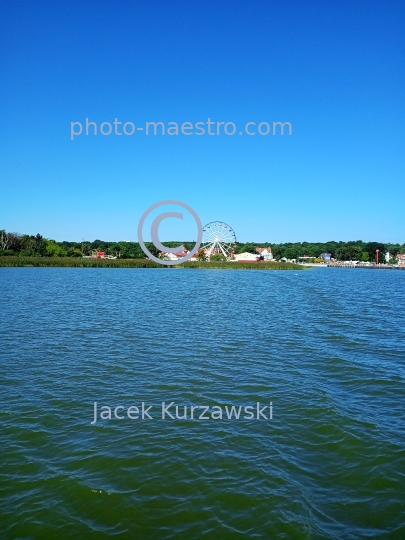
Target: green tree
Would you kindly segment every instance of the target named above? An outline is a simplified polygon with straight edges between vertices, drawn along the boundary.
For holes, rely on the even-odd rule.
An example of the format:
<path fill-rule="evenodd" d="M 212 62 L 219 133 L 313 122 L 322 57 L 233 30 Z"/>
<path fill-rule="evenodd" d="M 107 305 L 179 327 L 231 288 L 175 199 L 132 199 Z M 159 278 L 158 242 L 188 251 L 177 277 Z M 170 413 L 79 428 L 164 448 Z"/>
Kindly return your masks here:
<path fill-rule="evenodd" d="M 81 250 L 82 254 L 87 256 L 90 254 L 91 248 L 91 243 L 83 240 L 81 244 Z"/>
<path fill-rule="evenodd" d="M 67 256 L 72 257 L 82 257 L 83 255 L 80 249 L 71 247 L 66 250 L 67 252 Z"/>
<path fill-rule="evenodd" d="M 65 250 L 60 246 L 53 240 L 47 240 L 45 241 L 46 247 L 46 255 L 50 256 L 59 257 L 65 256 L 67 255 L 67 251 Z"/>
<path fill-rule="evenodd" d="M 365 247 L 364 251 L 368 251 L 370 261 L 375 261 L 376 259 L 376 251 L 379 250 L 379 262 L 383 262 L 385 257 L 386 250 L 386 246 L 384 244 L 376 242 L 370 242 L 365 245 Z"/>
<path fill-rule="evenodd" d="M 236 250 L 237 253 L 244 253 L 246 252 L 256 254 L 256 246 L 255 244 L 251 242 L 248 242 L 244 244 L 239 244 Z"/>
<path fill-rule="evenodd" d="M 0 249 L 5 250 L 7 250 L 10 246 L 11 242 L 9 236 L 9 234 L 4 230 L 0 230 Z"/>
<path fill-rule="evenodd" d="M 159 257 L 160 252 L 153 243 L 154 242 L 145 242 L 145 246 L 149 251 L 150 253 L 156 257 Z M 145 255 L 144 256 L 145 258 Z"/>
<path fill-rule="evenodd" d="M 282 255 L 281 254 L 281 248 L 278 246 L 274 246 L 273 248 L 272 246 L 272 251 L 273 257 L 274 259 L 278 260 L 280 259 Z"/>
<path fill-rule="evenodd" d="M 207 259 L 207 258 L 206 254 L 205 249 L 200 247 L 196 254 L 196 257 L 198 261 L 206 261 Z"/>
<path fill-rule="evenodd" d="M 362 257 L 362 253 L 361 249 L 357 246 L 353 245 L 349 245 L 340 249 L 339 254 L 340 261 L 341 260 L 345 261 L 354 260 L 360 260 Z"/>
<path fill-rule="evenodd" d="M 219 254 L 215 254 L 210 257 L 210 260 L 214 262 L 219 262 L 226 261 L 226 257 L 221 253 L 217 253 Z"/>
<path fill-rule="evenodd" d="M 297 247 L 291 246 L 285 249 L 282 256 L 288 259 L 296 259 L 299 254 Z"/>
<path fill-rule="evenodd" d="M 41 256 L 45 256 L 47 255 L 46 246 L 46 241 L 43 237 L 43 236 L 38 233 L 34 238 L 35 246 L 34 244 L 34 249 L 37 255 Z"/>

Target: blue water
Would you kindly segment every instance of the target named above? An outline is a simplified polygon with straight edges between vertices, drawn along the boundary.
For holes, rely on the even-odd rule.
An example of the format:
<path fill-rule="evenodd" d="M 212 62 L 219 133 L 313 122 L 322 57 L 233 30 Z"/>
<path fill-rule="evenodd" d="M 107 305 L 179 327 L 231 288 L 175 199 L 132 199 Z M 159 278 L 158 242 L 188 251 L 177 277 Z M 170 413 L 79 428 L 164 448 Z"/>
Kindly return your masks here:
<path fill-rule="evenodd" d="M 174 269 L 0 268 L 1 386 L 1 415 L 0 538 L 43 539 L 103 538 L 180 539 L 294 538 L 299 539 L 405 538 L 405 272 L 330 268 L 304 271 L 245 271 Z M 162 401 L 184 406 L 221 406 L 272 406 L 273 419 L 243 419 L 201 420 L 160 418 Z M 152 419 L 94 420 L 94 404 L 112 407 L 151 406 Z"/>

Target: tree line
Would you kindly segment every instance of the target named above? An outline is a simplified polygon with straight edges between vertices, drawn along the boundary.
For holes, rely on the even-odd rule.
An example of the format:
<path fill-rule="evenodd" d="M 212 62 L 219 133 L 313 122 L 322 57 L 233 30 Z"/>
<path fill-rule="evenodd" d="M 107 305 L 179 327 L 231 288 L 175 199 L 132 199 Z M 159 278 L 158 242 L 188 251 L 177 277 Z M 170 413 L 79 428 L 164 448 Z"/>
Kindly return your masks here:
<path fill-rule="evenodd" d="M 100 240 L 76 242 L 64 241 L 60 242 L 45 238 L 39 234 L 31 235 L 8 232 L 0 229 L 0 256 L 16 255 L 25 256 L 60 257 L 77 257 L 88 256 L 95 251 L 102 251 L 109 255 L 124 259 L 142 259 L 147 258 L 138 242 L 131 242 L 123 241 L 113 242 Z M 317 258 L 323 253 L 329 253 L 333 259 L 344 261 L 349 260 L 374 261 L 378 249 L 380 262 L 384 262 L 386 253 L 390 253 L 390 259 L 394 261 L 398 253 L 405 253 L 405 244 L 373 242 L 365 242 L 360 240 L 346 242 L 338 241 L 321 242 L 274 243 L 270 242 L 260 243 L 250 242 L 242 243 L 238 241 L 235 245 L 235 254 L 245 252 L 256 253 L 256 248 L 271 246 L 274 259 L 279 260 L 283 258 L 290 260 L 305 256 Z M 196 243 L 192 241 L 171 241 L 163 243 L 168 247 L 172 247 L 182 244 L 190 251 Z M 158 255 L 158 251 L 152 243 L 145 243 L 152 254 Z"/>
<path fill-rule="evenodd" d="M 365 242 L 360 240 L 346 242 L 340 241 L 319 242 L 312 243 L 308 242 L 286 243 L 274 244 L 270 243 L 261 244 L 261 247 L 272 246 L 273 257 L 278 260 L 282 258 L 290 259 L 295 259 L 306 256 L 317 258 L 324 253 L 328 253 L 333 259 L 341 261 L 348 261 L 353 260 L 367 262 L 375 261 L 376 255 L 376 250 L 379 250 L 379 261 L 383 262 L 387 253 L 389 253 L 390 259 L 394 261 L 398 253 L 405 253 L 405 244 L 373 242 Z M 242 245 L 238 245 L 236 252 L 240 253 L 244 251 L 254 253 L 258 244 L 254 243 L 249 243 Z"/>

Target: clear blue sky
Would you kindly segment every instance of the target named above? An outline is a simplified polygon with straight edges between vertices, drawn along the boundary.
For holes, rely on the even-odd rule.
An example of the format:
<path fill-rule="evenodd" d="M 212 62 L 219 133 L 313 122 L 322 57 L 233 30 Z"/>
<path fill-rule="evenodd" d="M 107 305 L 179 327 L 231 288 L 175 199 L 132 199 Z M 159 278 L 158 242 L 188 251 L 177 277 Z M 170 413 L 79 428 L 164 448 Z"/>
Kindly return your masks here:
<path fill-rule="evenodd" d="M 152 204 L 163 199 L 178 199 L 195 208 L 203 223 L 215 220 L 227 221 L 236 231 L 238 240 L 264 242 L 351 240 L 405 242 L 405 133 L 405 4 L 402 0 L 312 1 L 179 1 L 22 1 L 1 3 L 1 181 L 0 228 L 62 240 L 135 240 L 139 216 Z M 147 121 L 230 121 L 242 128 L 247 121 L 291 121 L 293 136 L 146 136 L 140 132 L 132 136 L 82 136 L 70 141 L 70 121 L 84 122 L 86 117 L 95 122 L 131 121 L 140 126 Z M 162 238 L 176 234 L 175 224 Z"/>

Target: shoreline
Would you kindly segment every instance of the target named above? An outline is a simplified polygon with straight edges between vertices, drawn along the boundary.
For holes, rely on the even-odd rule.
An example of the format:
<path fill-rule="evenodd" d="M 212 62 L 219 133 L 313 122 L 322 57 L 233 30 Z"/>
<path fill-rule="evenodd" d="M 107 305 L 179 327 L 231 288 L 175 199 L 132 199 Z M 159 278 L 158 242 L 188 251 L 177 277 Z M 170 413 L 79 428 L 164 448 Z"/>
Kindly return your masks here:
<path fill-rule="evenodd" d="M 66 268 L 146 268 L 177 269 L 210 269 L 233 270 L 268 270 L 272 271 L 283 270 L 304 270 L 308 269 L 303 266 L 292 263 L 282 263 L 254 262 L 250 263 L 228 262 L 219 262 L 189 261 L 176 265 L 167 266 L 145 259 L 95 259 L 70 257 L 26 257 L 4 256 L 0 258 L 0 267 L 43 267 Z"/>
<path fill-rule="evenodd" d="M 0 256 L 0 267 L 37 267 L 70 268 L 149 268 L 172 269 L 207 269 L 230 270 L 267 270 L 271 271 L 284 270 L 308 270 L 316 268 L 335 268 L 356 269 L 379 270 L 405 270 L 405 266 L 379 265 L 356 265 L 339 263 L 325 264 L 318 264 L 302 263 L 298 264 L 286 262 L 238 262 L 234 261 L 228 262 L 189 261 L 175 265 L 165 265 L 157 263 L 148 259 L 109 259 L 78 257 L 30 257 L 8 256 Z"/>
<path fill-rule="evenodd" d="M 332 268 L 339 268 L 360 269 L 383 270 L 405 270 L 405 266 L 383 265 L 384 264 L 378 265 L 374 264 L 370 265 L 366 265 L 358 264 L 359 265 L 351 264 L 346 264 L 334 263 L 332 264 L 328 264 L 327 267 Z"/>

